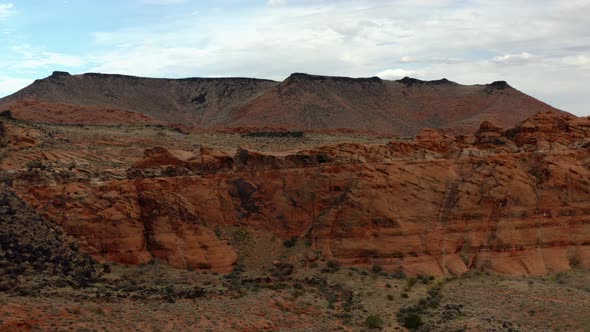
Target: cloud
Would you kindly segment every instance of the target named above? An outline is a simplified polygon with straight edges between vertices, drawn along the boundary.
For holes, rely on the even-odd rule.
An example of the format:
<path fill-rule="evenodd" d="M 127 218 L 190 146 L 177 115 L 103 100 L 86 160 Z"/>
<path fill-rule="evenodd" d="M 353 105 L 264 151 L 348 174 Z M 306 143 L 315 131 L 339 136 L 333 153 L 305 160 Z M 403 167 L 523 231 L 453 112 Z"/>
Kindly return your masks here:
<path fill-rule="evenodd" d="M 567 68 L 587 64 L 587 57 L 582 48 L 590 44 L 584 12 L 590 11 L 590 2 L 582 0 L 565 5 L 555 0 L 549 0 L 542 6 L 524 1 L 469 2 L 448 0 L 394 1 L 373 0 L 364 2 L 323 0 L 289 0 L 289 6 L 285 6 L 286 1 L 270 0 L 264 8 L 241 8 L 239 14 L 231 11 L 204 11 L 198 21 L 188 15 L 175 17 L 158 25 L 95 33 L 95 42 L 110 50 L 88 60 L 93 71 L 120 72 L 146 76 L 212 76 L 216 75 L 265 77 L 280 80 L 297 71 L 321 74 L 363 77 L 375 75 L 391 79 L 412 76 L 427 79 L 447 78 L 462 83 L 488 83 L 494 80 L 514 82 L 533 96 L 544 97 L 551 103 L 556 100 L 555 87 L 542 78 L 549 76 L 565 83 L 571 91 L 582 91 L 581 74 Z M 581 92 L 576 92 L 576 99 L 588 98 Z M 587 110 L 571 109 L 579 113 Z M 509 29 L 505 22 L 511 22 Z"/>
<path fill-rule="evenodd" d="M 8 95 L 17 91 L 29 85 L 34 81 L 33 79 L 19 78 L 3 76 L 0 76 L 0 96 Z"/>
<path fill-rule="evenodd" d="M 73 55 L 44 51 L 26 44 L 12 46 L 10 49 L 13 52 L 19 54 L 19 56 L 17 60 L 12 61 L 10 67 L 17 69 L 33 69 L 58 66 L 59 67 L 74 68 L 84 66 L 87 62 L 84 56 Z"/>
<path fill-rule="evenodd" d="M 276 7 L 286 5 L 287 1 L 285 0 L 268 0 L 267 5 L 272 7 Z"/>
<path fill-rule="evenodd" d="M 86 64 L 87 62 L 83 57 L 72 55 L 63 54 L 48 52 L 42 52 L 38 57 L 24 60 L 18 64 L 20 67 L 29 69 L 36 68 L 53 66 L 68 67 L 73 68 L 80 67 Z"/>
<path fill-rule="evenodd" d="M 10 3 L 0 3 L 0 20 L 3 19 L 4 19 L 14 14 L 15 10 L 14 9 L 14 4 Z"/>
<path fill-rule="evenodd" d="M 590 66 L 590 56 L 582 55 L 577 55 L 575 56 L 570 56 L 564 57 L 562 60 L 564 64 L 575 66 Z"/>
<path fill-rule="evenodd" d="M 584 82 L 589 82 L 590 36 L 587 31 L 587 14 L 590 10 L 590 0 L 557 1 L 544 0 L 542 5 L 537 2 L 505 0 L 489 1 L 437 0 L 369 0 L 360 2 L 349 0 L 277 0 L 250 2 L 235 7 L 236 0 L 223 0 L 216 9 L 200 5 L 198 19 L 188 11 L 162 17 L 157 22 L 92 33 L 88 54 L 63 54 L 59 49 L 28 50 L 30 56 L 21 53 L 10 63 L 13 68 L 48 68 L 54 66 L 68 66 L 84 70 L 161 77 L 214 76 L 247 76 L 282 80 L 293 72 L 360 77 L 376 75 L 391 79 L 412 76 L 424 79 L 439 79 L 443 77 L 464 84 L 488 83 L 497 80 L 507 80 L 511 85 L 560 108 L 580 114 L 590 114 L 590 109 L 580 106 L 590 101 Z M 134 0 L 139 2 L 164 5 L 178 3 L 182 0 Z"/>
<path fill-rule="evenodd" d="M 383 79 L 397 79 L 405 77 L 410 77 L 423 76 L 424 72 L 423 70 L 415 70 L 395 69 L 389 69 L 382 71 L 375 74 L 375 76 L 377 76 Z"/>
<path fill-rule="evenodd" d="M 493 57 L 493 61 L 497 63 L 510 64 L 519 64 L 521 65 L 530 61 L 534 59 L 534 57 L 531 53 L 523 52 L 519 54 L 508 54 L 500 56 Z"/>

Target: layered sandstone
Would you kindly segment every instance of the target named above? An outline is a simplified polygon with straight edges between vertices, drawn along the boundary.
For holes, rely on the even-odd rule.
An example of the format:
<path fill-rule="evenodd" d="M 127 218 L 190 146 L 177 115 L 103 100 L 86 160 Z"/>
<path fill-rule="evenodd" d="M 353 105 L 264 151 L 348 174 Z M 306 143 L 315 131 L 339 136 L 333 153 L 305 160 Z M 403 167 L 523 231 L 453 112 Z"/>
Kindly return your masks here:
<path fill-rule="evenodd" d="M 236 251 L 227 240 L 216 236 L 215 227 L 233 226 L 271 233 L 282 239 L 294 237 L 309 239 L 313 247 L 325 255 L 349 265 L 379 264 L 389 271 L 403 271 L 410 274 L 459 274 L 471 269 L 483 269 L 503 274 L 540 274 L 577 267 L 590 267 L 590 119 L 543 112 L 532 117 L 509 131 L 485 122 L 474 136 L 455 136 L 436 130 L 425 130 L 412 141 L 395 141 L 382 145 L 351 143 L 328 146 L 284 154 L 262 153 L 241 148 L 233 155 L 205 148 L 194 151 L 181 151 L 166 147 L 148 148 L 140 159 L 128 166 L 126 179 L 59 181 L 49 172 L 38 172 L 43 181 L 32 183 L 24 175 L 14 185 L 20 195 L 40 212 L 80 239 L 84 250 L 96 257 L 130 264 L 145 262 L 156 257 L 174 266 L 230 271 L 237 258 Z"/>

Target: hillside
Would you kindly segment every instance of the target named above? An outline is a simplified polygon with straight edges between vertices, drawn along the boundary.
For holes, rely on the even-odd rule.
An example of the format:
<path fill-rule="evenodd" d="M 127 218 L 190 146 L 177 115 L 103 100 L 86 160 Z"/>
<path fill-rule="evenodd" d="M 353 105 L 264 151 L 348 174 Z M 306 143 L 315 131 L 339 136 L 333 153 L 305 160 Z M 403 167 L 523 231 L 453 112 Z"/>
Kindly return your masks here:
<path fill-rule="evenodd" d="M 330 77 L 295 73 L 282 82 L 247 78 L 213 78 L 157 79 L 119 75 L 93 74 L 72 75 L 62 72 L 56 72 L 50 77 L 40 80 L 10 96 L 0 99 L 0 108 L 12 111 L 14 117 L 31 121 L 55 123 L 120 124 L 129 122 L 128 117 L 136 118 L 137 123 L 178 124 L 198 130 L 259 130 L 273 128 L 331 133 L 340 132 L 408 136 L 415 135 L 423 128 L 445 128 L 455 133 L 473 133 L 482 121 L 491 121 L 504 127 L 511 127 L 536 112 L 558 110 L 513 88 L 505 82 L 468 86 L 445 80 L 425 81 L 409 78 L 393 81 L 383 80 L 377 77 L 364 78 Z"/>
<path fill-rule="evenodd" d="M 231 110 L 251 100 L 277 84 L 273 81 L 244 78 L 214 78 L 160 79 L 90 73 L 79 75 L 71 75 L 65 72 L 54 72 L 51 76 L 37 81 L 14 94 L 0 100 L 0 108 L 9 109 L 16 107 L 15 117 L 21 117 L 31 121 L 37 116 L 49 122 L 65 122 L 72 121 L 72 113 L 64 115 L 61 111 L 66 104 L 71 108 L 78 109 L 85 113 L 89 109 L 96 111 L 103 111 L 102 117 L 110 118 L 115 113 L 135 112 L 158 121 L 179 124 L 189 124 L 193 126 L 208 126 L 227 123 L 227 115 Z M 44 104 L 44 110 L 50 117 L 37 110 L 31 115 L 30 106 L 22 107 L 22 102 Z M 93 116 L 86 123 L 94 123 Z M 112 110 L 110 114 L 103 110 Z M 85 122 L 78 119 L 76 123 Z"/>

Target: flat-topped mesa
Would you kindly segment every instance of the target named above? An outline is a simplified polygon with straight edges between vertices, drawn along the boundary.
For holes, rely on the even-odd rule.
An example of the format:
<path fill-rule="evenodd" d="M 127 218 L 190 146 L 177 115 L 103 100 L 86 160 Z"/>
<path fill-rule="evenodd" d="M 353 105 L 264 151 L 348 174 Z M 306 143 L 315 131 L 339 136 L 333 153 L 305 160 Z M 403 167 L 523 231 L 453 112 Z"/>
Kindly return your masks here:
<path fill-rule="evenodd" d="M 514 89 L 505 81 L 495 81 L 491 83 L 485 85 L 486 89 L 485 88 L 486 92 L 490 93 L 494 91 L 495 90 L 499 90 Z"/>
<path fill-rule="evenodd" d="M 375 76 L 373 77 L 356 78 L 339 76 L 335 76 L 315 75 L 303 73 L 293 73 L 283 82 L 287 83 L 301 81 L 330 81 L 337 82 L 356 83 L 363 82 L 380 83 L 382 82 L 381 78 Z"/>
<path fill-rule="evenodd" d="M 72 75 L 68 72 L 64 71 L 54 71 L 50 77 L 67 77 Z"/>
<path fill-rule="evenodd" d="M 217 82 L 215 81 L 224 82 L 236 81 L 239 82 L 268 82 L 277 83 L 276 81 L 268 79 L 264 79 L 245 77 L 197 77 L 175 78 L 158 78 L 146 77 L 130 75 L 116 74 L 104 73 L 98 73 L 91 72 L 78 75 L 73 75 L 78 77 L 87 78 L 110 79 L 125 79 L 137 81 L 149 81 L 192 82 Z"/>
<path fill-rule="evenodd" d="M 457 83 L 449 80 L 445 78 L 444 78 L 437 80 L 433 80 L 427 81 L 409 77 L 405 77 L 396 81 L 405 85 L 408 87 L 411 87 L 415 85 L 435 85 L 433 86 L 440 85 L 460 85 Z"/>
<path fill-rule="evenodd" d="M 511 127 L 538 111 L 558 110 L 512 88 L 505 82 L 499 81 L 486 85 L 462 85 L 444 78 L 430 81 L 407 77 L 397 81 L 383 80 L 378 77 L 355 78 L 294 73 L 282 82 L 251 78 L 182 78 L 178 79 L 152 78 L 113 74 L 91 73 L 73 75 L 63 72 L 55 72 L 51 76 L 0 100 L 0 109 L 19 101 L 34 100 L 42 104 L 43 109 L 23 110 L 14 118 L 29 121 L 72 124 L 71 118 L 76 118 L 76 124 L 126 123 L 121 115 L 130 111 L 150 118 L 132 117 L 144 123 L 182 124 L 184 128 L 203 131 L 224 130 L 235 128 L 251 128 L 255 131 L 265 128 L 282 128 L 287 131 L 300 131 L 322 133 L 355 133 L 363 135 L 402 136 L 415 136 L 424 127 L 446 128 L 457 134 L 473 134 L 483 120 L 490 120 L 505 128 Z M 93 112 L 78 112 L 79 109 L 92 110 L 117 110 L 111 116 L 107 111 L 96 117 Z M 74 116 L 64 116 L 62 109 L 69 109 Z M 116 116 L 116 121 L 104 120 Z"/>

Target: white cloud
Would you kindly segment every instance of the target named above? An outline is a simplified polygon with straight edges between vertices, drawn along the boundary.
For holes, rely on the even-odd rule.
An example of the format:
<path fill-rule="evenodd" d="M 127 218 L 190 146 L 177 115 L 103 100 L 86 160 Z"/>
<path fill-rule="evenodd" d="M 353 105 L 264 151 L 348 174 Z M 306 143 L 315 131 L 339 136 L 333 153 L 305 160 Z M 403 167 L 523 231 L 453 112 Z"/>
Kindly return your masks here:
<path fill-rule="evenodd" d="M 506 54 L 501 56 L 497 56 L 493 58 L 493 61 L 497 63 L 512 64 L 523 64 L 530 61 L 534 59 L 533 55 L 527 52 L 523 52 L 519 54 Z"/>
<path fill-rule="evenodd" d="M 0 19 L 4 19 L 10 16 L 14 13 L 14 4 L 10 3 L 0 3 Z"/>
<path fill-rule="evenodd" d="M 286 5 L 287 1 L 285 0 L 268 0 L 267 5 L 273 7 L 281 6 Z"/>
<path fill-rule="evenodd" d="M 589 66 L 590 64 L 590 56 L 582 55 L 578 55 L 574 56 L 570 56 L 564 57 L 562 60 L 564 64 L 575 66 Z"/>
<path fill-rule="evenodd" d="M 33 82 L 33 79 L 16 78 L 14 77 L 0 76 L 0 97 L 11 94 L 29 85 Z"/>
<path fill-rule="evenodd" d="M 403 56 L 400 60 L 400 62 L 407 63 L 413 62 L 416 60 L 413 57 L 406 55 L 407 56 Z"/>
<path fill-rule="evenodd" d="M 99 31 L 93 34 L 92 52 L 85 56 L 51 53 L 46 50 L 20 50 L 21 59 L 11 67 L 25 67 L 82 66 L 84 70 L 161 77 L 212 76 L 249 76 L 281 80 L 293 72 L 362 77 L 377 75 L 390 80 L 410 76 L 424 79 L 439 79 L 444 77 L 456 82 L 470 84 L 506 80 L 512 85 L 557 107 L 580 114 L 590 114 L 590 109 L 581 106 L 590 102 L 585 82 L 590 82 L 588 66 L 590 57 L 590 36 L 587 32 L 587 14 L 590 10 L 590 0 L 557 1 L 547 0 L 543 2 L 503 0 L 490 1 L 428 0 L 369 0 L 360 2 L 349 0 L 260 0 L 257 7 L 241 6 L 238 10 L 231 5 L 218 10 L 199 7 L 200 13 L 197 20 L 189 11 L 173 17 L 163 17 L 159 23 L 110 31 Z M 183 0 L 135 0 L 142 3 L 175 4 Z M 236 0 L 224 0 L 224 4 L 236 4 Z"/>
<path fill-rule="evenodd" d="M 410 77 L 418 77 L 423 76 L 424 72 L 423 70 L 416 70 L 394 69 L 387 69 L 376 74 L 374 75 L 384 79 L 397 79 L 402 78 L 407 76 Z"/>
<path fill-rule="evenodd" d="M 36 58 L 24 60 L 19 64 L 22 68 L 27 68 L 31 69 L 36 68 L 52 66 L 57 66 L 74 68 L 84 66 L 87 62 L 83 57 L 72 55 L 63 54 L 48 52 L 43 52 Z"/>
<path fill-rule="evenodd" d="M 12 61 L 10 67 L 17 69 L 33 69 L 47 67 L 56 67 L 54 66 L 74 68 L 86 65 L 87 61 L 84 56 L 80 56 L 44 51 L 26 44 L 21 45 L 15 45 L 10 48 L 12 52 L 19 54 L 18 60 Z"/>
<path fill-rule="evenodd" d="M 198 21 L 188 15 L 171 19 L 159 25 L 96 33 L 94 42 L 110 51 L 88 58 L 92 71 L 119 72 L 145 76 L 203 76 L 220 75 L 264 77 L 280 80 L 293 72 L 362 77 L 377 75 L 383 78 L 393 79 L 410 76 L 426 79 L 446 78 L 461 83 L 486 83 L 496 80 L 506 80 L 529 93 L 561 108 L 568 106 L 553 91 L 561 90 L 544 78 L 549 77 L 568 86 L 570 98 L 589 100 L 580 77 L 586 75 L 566 68 L 587 64 L 587 58 L 574 50 L 590 44 L 585 13 L 590 12 L 590 0 L 569 2 L 567 7 L 557 0 L 548 0 L 542 5 L 524 1 L 467 2 L 450 0 L 393 1 L 375 0 L 365 2 L 322 0 L 289 0 L 289 6 L 284 6 L 287 1 L 271 0 L 266 2 L 270 8 L 242 10 L 239 14 L 223 11 L 203 12 Z M 590 111 L 577 106 L 572 111 L 582 114 Z"/>

